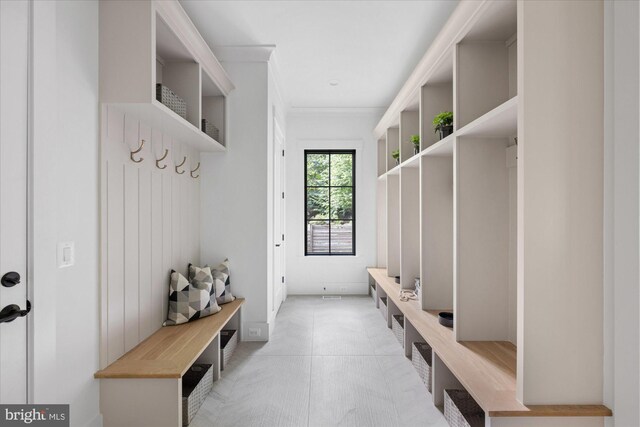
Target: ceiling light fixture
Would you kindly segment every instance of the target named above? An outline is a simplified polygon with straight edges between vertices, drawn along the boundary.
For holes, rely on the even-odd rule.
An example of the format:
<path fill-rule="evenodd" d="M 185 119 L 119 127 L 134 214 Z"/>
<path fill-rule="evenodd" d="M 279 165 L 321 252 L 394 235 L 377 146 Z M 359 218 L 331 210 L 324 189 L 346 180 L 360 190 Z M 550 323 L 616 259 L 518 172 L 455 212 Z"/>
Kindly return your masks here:
<path fill-rule="evenodd" d="M 329 83 L 330 86 L 338 86 L 339 82 L 338 81 L 334 79 L 335 80 L 330 80 Z"/>

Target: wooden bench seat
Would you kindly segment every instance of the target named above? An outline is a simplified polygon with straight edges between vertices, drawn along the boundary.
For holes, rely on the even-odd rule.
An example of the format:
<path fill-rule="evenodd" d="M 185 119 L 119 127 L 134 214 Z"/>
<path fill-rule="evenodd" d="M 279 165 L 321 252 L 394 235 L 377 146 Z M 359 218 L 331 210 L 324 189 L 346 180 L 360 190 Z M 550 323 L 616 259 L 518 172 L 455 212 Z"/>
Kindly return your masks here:
<path fill-rule="evenodd" d="M 95 373 L 95 378 L 181 378 L 184 374 L 216 336 L 236 313 L 246 300 L 239 298 L 221 306 L 222 310 L 216 314 L 189 323 L 168 327 L 163 327 L 149 337 L 106 368 Z"/>
<path fill-rule="evenodd" d="M 419 335 L 432 347 L 433 351 L 455 377 L 472 396 L 489 417 L 602 417 L 611 416 L 611 410 L 603 405 L 524 405 L 516 399 L 516 347 L 508 341 L 490 341 L 456 342 L 452 329 L 440 325 L 438 321 L 438 311 L 451 310 L 451 307 L 432 311 L 422 311 L 419 301 L 401 301 L 399 296 L 400 285 L 395 282 L 394 278 L 388 277 L 386 269 L 369 268 L 368 272 L 388 298 L 402 313 Z"/>
<path fill-rule="evenodd" d="M 241 323 L 241 307 L 246 300 L 239 298 L 234 301 L 221 306 L 222 310 L 216 314 L 188 323 L 175 326 L 163 327 L 107 367 L 95 373 L 94 377 L 100 380 L 100 403 L 104 427 L 149 426 L 159 427 L 164 426 L 179 427 L 182 423 L 182 377 L 194 363 L 207 363 L 212 365 L 214 381 L 220 378 L 220 331 L 224 328 L 236 329 L 240 335 Z"/>

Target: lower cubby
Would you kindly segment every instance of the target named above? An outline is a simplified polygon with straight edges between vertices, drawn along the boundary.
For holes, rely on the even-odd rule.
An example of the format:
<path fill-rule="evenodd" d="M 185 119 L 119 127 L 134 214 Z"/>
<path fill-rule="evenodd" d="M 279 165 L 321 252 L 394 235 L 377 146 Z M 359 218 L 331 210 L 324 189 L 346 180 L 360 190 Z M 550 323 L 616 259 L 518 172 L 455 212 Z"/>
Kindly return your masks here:
<path fill-rule="evenodd" d="M 394 314 L 391 319 L 392 325 L 392 330 L 398 341 L 400 345 L 404 347 L 404 322 L 405 320 L 403 314 Z"/>
<path fill-rule="evenodd" d="M 411 361 L 418 374 L 418 375 L 430 393 L 432 392 L 432 348 L 425 342 L 413 342 L 411 346 Z"/>
<path fill-rule="evenodd" d="M 212 389 L 213 385 L 213 364 L 195 364 L 182 376 L 182 425 L 185 426 L 189 425 L 195 415 L 206 397 Z"/>
<path fill-rule="evenodd" d="M 444 392 L 444 417 L 451 427 L 485 427 L 485 416 L 484 412 L 467 391 L 456 389 L 446 389 Z"/>
<path fill-rule="evenodd" d="M 220 364 L 221 370 L 224 370 L 237 346 L 238 342 L 238 334 L 236 330 L 222 330 L 220 333 Z"/>
<path fill-rule="evenodd" d="M 379 305 L 379 309 L 386 323 L 388 320 L 388 308 L 387 303 L 388 300 L 386 296 L 380 296 L 378 300 Z"/>

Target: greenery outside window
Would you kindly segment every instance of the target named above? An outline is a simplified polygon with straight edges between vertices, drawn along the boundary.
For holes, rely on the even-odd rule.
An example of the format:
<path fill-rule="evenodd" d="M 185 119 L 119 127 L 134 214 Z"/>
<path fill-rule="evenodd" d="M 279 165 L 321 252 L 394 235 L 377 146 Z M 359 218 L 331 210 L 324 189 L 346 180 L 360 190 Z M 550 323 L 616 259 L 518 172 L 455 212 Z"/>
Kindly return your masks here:
<path fill-rule="evenodd" d="M 355 255 L 355 150 L 305 150 L 305 255 Z"/>

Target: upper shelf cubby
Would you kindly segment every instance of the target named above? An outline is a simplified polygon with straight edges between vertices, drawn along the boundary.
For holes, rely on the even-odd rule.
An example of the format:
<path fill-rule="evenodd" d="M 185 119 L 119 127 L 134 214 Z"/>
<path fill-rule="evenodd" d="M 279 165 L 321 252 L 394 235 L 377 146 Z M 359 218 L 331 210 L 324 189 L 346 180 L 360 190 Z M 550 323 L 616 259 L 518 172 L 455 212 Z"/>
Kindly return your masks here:
<path fill-rule="evenodd" d="M 436 115 L 443 112 L 453 112 L 453 55 L 450 53 L 445 55 L 442 61 L 435 72 L 421 88 L 420 95 L 420 119 L 421 149 L 423 150 L 431 146 L 440 140 L 439 134 L 433 130 L 433 120 Z"/>
<path fill-rule="evenodd" d="M 388 128 L 386 135 L 387 163 L 387 172 L 397 167 L 400 163 L 399 159 L 394 159 L 393 155 L 396 150 L 400 150 L 399 141 L 399 127 Z"/>
<path fill-rule="evenodd" d="M 403 162 L 411 158 L 420 151 L 420 144 L 418 144 L 417 149 L 411 139 L 416 135 L 419 135 L 419 115 L 418 106 L 416 106 L 401 112 L 400 117 L 400 124 L 399 128 L 400 138 L 400 161 Z"/>
<path fill-rule="evenodd" d="M 455 54 L 454 78 L 456 89 L 454 120 L 455 129 L 460 129 L 513 97 L 517 95 L 517 56 L 516 35 L 517 21 L 515 1 L 492 2 L 484 11 L 483 15 L 460 42 L 456 45 Z"/>
<path fill-rule="evenodd" d="M 133 114 L 140 120 L 169 134 L 178 141 L 190 145 L 200 151 L 224 151 L 225 98 L 234 87 L 226 73 L 178 2 L 152 0 L 131 2 L 112 1 L 100 2 L 100 102 L 114 105 L 125 113 Z M 211 125 L 205 134 L 203 119 L 216 127 L 220 131 L 214 135 Z"/>

